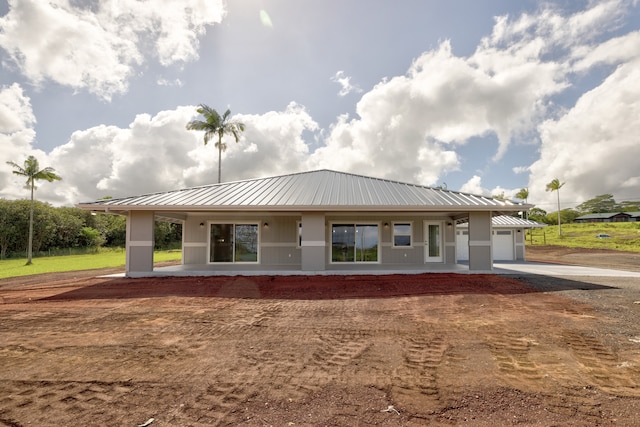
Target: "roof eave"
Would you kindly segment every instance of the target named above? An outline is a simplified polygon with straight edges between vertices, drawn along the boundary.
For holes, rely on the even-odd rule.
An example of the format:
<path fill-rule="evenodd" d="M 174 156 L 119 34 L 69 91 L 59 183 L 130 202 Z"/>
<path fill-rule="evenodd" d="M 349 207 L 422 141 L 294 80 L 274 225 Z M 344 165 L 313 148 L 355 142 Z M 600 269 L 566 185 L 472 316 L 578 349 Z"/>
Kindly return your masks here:
<path fill-rule="evenodd" d="M 385 205 L 365 206 L 342 206 L 338 205 L 316 206 L 312 205 L 298 206 L 247 206 L 237 205 L 215 206 L 192 206 L 158 205 L 133 205 L 99 204 L 77 204 L 76 207 L 84 210 L 109 212 L 122 211 L 169 211 L 180 212 L 229 211 L 246 211 L 250 212 L 277 211 L 283 212 L 290 211 L 316 211 L 349 212 L 355 211 L 378 212 L 382 211 L 393 212 L 420 212 L 431 211 L 435 212 L 450 211 L 462 212 L 475 211 L 510 212 L 517 212 L 528 209 L 521 205 L 503 205 L 499 206 L 485 205 L 472 206 L 440 205 L 392 206 Z"/>

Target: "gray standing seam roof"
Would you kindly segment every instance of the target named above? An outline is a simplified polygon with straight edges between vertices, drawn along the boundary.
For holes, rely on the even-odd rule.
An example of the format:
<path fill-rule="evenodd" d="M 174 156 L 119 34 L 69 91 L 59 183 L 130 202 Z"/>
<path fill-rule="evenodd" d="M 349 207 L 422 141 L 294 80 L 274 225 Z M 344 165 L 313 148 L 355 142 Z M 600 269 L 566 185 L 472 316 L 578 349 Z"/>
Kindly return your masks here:
<path fill-rule="evenodd" d="M 176 210 L 241 209 L 258 210 L 321 209 L 359 209 L 363 210 L 382 209 L 402 210 L 407 209 L 454 209 L 504 210 L 511 211 L 524 210 L 530 207 L 479 195 L 468 194 L 395 181 L 327 170 L 319 170 L 265 178 L 244 180 L 144 195 L 82 203 L 77 207 L 100 210 L 112 208 L 120 210 L 161 208 Z"/>

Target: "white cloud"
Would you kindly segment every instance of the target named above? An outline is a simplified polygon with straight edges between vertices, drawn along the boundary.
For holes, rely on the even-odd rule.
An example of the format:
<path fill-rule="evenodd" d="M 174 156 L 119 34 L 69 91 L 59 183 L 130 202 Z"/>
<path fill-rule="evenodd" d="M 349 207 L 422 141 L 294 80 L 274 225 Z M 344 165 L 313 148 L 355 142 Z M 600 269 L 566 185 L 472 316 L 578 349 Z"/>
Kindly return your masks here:
<path fill-rule="evenodd" d="M 15 83 L 9 86 L 2 86 L 0 89 L 0 133 L 9 134 L 22 130 L 35 124 L 36 120 L 31 107 L 30 98 L 25 95 L 22 88 L 19 84 Z"/>
<path fill-rule="evenodd" d="M 48 80 L 76 89 L 85 89 L 109 101 L 114 94 L 127 92 L 128 81 L 136 72 L 136 68 L 145 61 L 143 49 L 149 43 L 153 48 L 153 54 L 163 66 L 193 60 L 198 57 L 198 37 L 204 33 L 206 25 L 221 22 L 224 12 L 222 0 L 204 2 L 199 0 L 177 2 L 125 0 L 106 0 L 99 3 L 96 10 L 75 6 L 64 0 L 41 1 L 35 0 L 9 0 L 9 13 L 0 18 L 0 47 L 5 49 L 22 73 L 35 84 L 39 85 Z"/>
<path fill-rule="evenodd" d="M 171 80 L 161 77 L 162 78 L 158 78 L 156 83 L 160 86 L 174 86 L 181 87 L 185 84 L 184 83 L 181 79 L 177 78 L 173 80 Z"/>
<path fill-rule="evenodd" d="M 529 167 L 527 166 L 516 166 L 518 167 L 513 167 L 512 170 L 515 174 L 520 174 L 525 173 L 529 171 Z"/>
<path fill-rule="evenodd" d="M 480 176 L 475 175 L 460 187 L 459 191 L 466 193 L 481 195 L 490 195 L 490 191 L 482 187 L 482 180 Z"/>
<path fill-rule="evenodd" d="M 36 156 L 43 166 L 48 166 L 42 163 L 46 156 L 42 151 L 33 149 L 32 145 L 36 134 L 34 129 L 35 119 L 29 97 L 24 95 L 22 87 L 16 83 L 9 86 L 0 87 L 0 147 L 2 147 L 0 159 L 0 197 L 12 199 L 28 198 L 29 194 L 24 190 L 25 180 L 13 174 L 13 168 L 5 163 L 12 162 L 22 165 L 24 160 L 30 155 Z"/>
<path fill-rule="evenodd" d="M 508 200 L 516 200 L 515 196 L 519 191 L 521 189 L 509 189 L 497 186 L 492 189 L 488 189 L 482 186 L 482 179 L 479 175 L 475 175 L 460 187 L 460 192 L 486 196 L 497 196 L 502 195 Z"/>
<path fill-rule="evenodd" d="M 361 93 L 362 89 L 355 85 L 351 84 L 351 77 L 345 76 L 344 71 L 340 70 L 335 75 L 331 77 L 331 81 L 339 84 L 342 87 L 338 93 L 339 96 L 343 97 L 353 92 L 357 93 Z"/>
<path fill-rule="evenodd" d="M 637 160 L 640 156 L 640 145 L 637 140 L 640 132 L 640 51 L 638 51 L 636 59 L 618 66 L 615 70 L 600 86 L 582 95 L 574 107 L 561 117 L 544 122 L 540 127 L 542 143 L 540 159 L 531 166 L 530 189 L 532 202 L 552 205 L 554 196 L 544 192 L 545 184 L 556 178 L 567 183 L 563 188 L 565 195 L 563 207 L 570 207 L 601 194 L 612 193 L 618 201 L 640 198 L 640 189 L 637 184 L 640 178 Z"/>
<path fill-rule="evenodd" d="M 215 183 L 217 179 L 217 151 L 212 143 L 204 146 L 201 133 L 185 130 L 185 124 L 197 115 L 195 106 L 182 106 L 173 110 L 161 111 L 155 115 L 139 114 L 127 128 L 102 125 L 75 132 L 67 143 L 53 150 L 45 160 L 63 177 L 63 182 L 41 189 L 39 198 L 61 206 L 98 199 L 106 196 L 119 197 Z M 303 131 L 316 131 L 317 125 L 300 105 L 292 103 L 282 112 L 273 111 L 260 115 L 237 115 L 232 118 L 246 124 L 246 130 L 237 145 L 231 136 L 226 141 L 229 148 L 223 153 L 222 170 L 223 181 L 273 175 L 305 170 L 304 162 L 309 153 L 302 137 Z"/>

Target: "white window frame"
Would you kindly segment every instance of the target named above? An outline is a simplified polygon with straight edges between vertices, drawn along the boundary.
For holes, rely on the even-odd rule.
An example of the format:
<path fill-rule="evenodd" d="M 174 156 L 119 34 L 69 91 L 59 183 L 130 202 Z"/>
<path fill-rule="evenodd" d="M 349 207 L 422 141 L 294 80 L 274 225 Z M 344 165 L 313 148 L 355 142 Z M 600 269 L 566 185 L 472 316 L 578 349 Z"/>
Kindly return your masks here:
<path fill-rule="evenodd" d="M 413 225 L 413 221 L 396 221 L 392 222 L 391 237 L 391 245 L 393 249 L 409 249 L 414 247 L 414 240 L 413 233 L 414 229 Z M 410 226 L 409 234 L 395 234 L 395 225 L 404 225 L 407 224 Z M 401 245 L 396 245 L 395 240 L 395 235 L 400 236 L 409 236 L 410 242 L 409 240 L 409 245 L 405 246 Z"/>

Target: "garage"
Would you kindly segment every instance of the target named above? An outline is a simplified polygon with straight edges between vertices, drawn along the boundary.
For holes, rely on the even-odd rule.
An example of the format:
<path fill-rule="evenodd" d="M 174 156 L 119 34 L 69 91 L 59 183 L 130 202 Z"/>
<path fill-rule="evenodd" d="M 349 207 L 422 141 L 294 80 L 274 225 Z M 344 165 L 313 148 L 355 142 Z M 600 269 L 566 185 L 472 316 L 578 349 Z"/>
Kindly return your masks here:
<path fill-rule="evenodd" d="M 494 261 L 501 261 L 524 260 L 524 246 L 525 230 L 527 229 L 543 227 L 547 225 L 516 217 L 504 216 L 497 216 L 492 218 L 492 252 Z M 469 257 L 468 223 L 463 223 L 456 226 L 456 256 L 458 261 L 468 261 Z"/>

